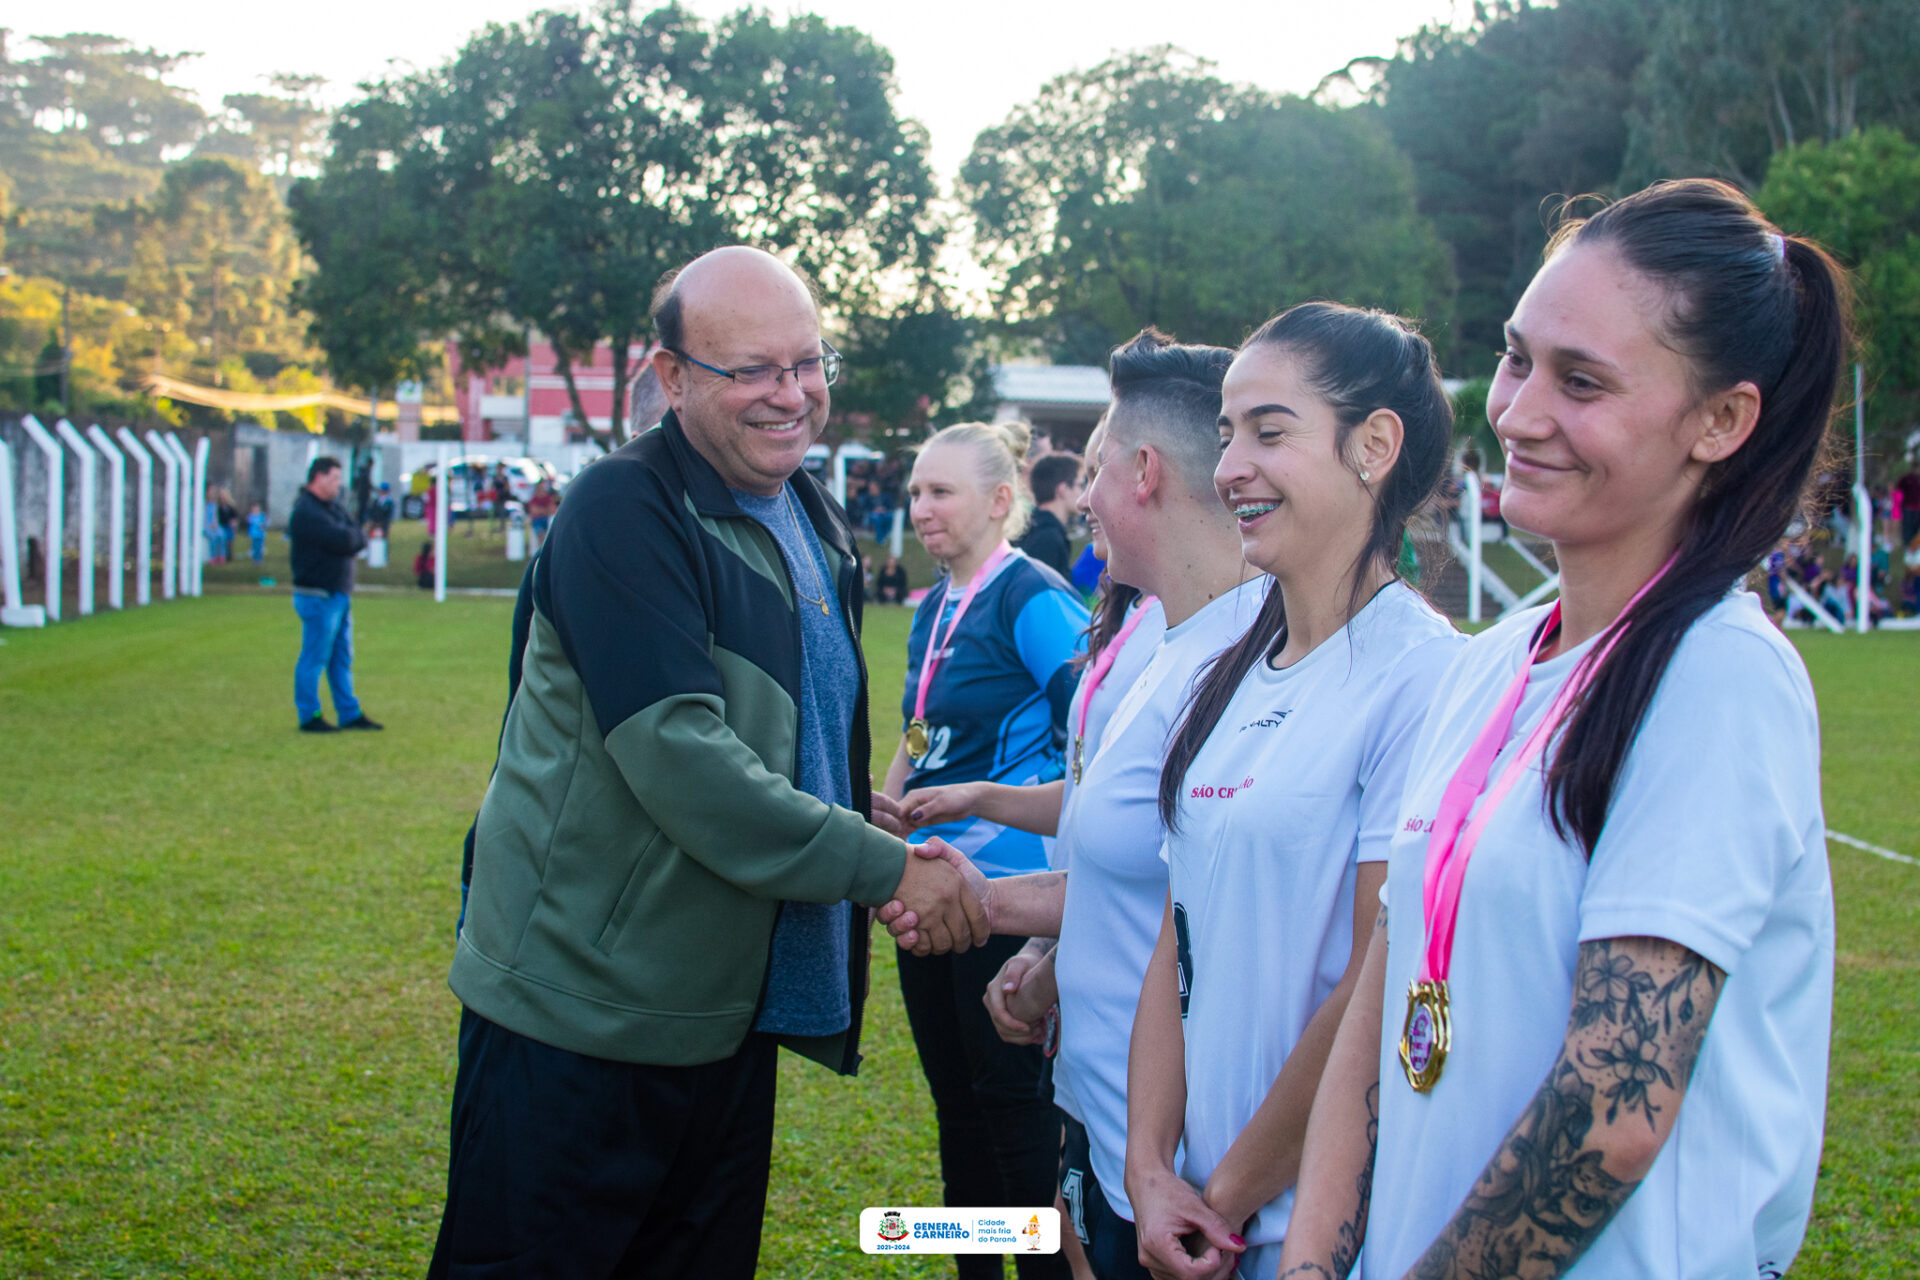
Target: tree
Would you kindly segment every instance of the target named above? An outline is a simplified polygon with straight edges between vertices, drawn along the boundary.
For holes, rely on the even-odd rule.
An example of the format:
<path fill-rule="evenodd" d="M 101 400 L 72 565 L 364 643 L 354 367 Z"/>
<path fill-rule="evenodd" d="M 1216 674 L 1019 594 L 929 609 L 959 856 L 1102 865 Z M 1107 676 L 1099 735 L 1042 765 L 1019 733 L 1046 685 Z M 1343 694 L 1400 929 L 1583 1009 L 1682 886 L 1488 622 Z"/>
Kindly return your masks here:
<path fill-rule="evenodd" d="M 135 207 L 160 183 L 162 150 L 192 136 L 198 107 L 161 77 L 189 55 L 163 55 L 108 36 L 82 34 L 38 39 L 44 54 L 20 59 L 0 40 L 0 173 L 5 173 L 17 210 L 7 259 L 16 272 L 53 278 L 89 292 L 115 295 L 129 258 Z"/>
<path fill-rule="evenodd" d="M 296 182 L 288 196 L 293 228 L 316 268 L 295 283 L 292 300 L 309 315 L 308 338 L 326 354 L 328 368 L 341 383 L 375 393 L 402 380 L 422 380 L 437 362 L 424 341 L 431 332 L 451 326 L 427 264 L 432 227 L 423 209 L 403 187 L 393 160 L 409 135 L 412 119 L 406 107 L 380 91 L 342 111 L 330 133 L 331 149 L 324 180 Z"/>
<path fill-rule="evenodd" d="M 1477 8 L 1474 23 L 1462 30 L 1430 25 L 1407 39 L 1393 58 L 1354 65 L 1373 77 L 1365 89 L 1381 110 L 1387 129 L 1412 162 L 1420 207 L 1450 247 L 1459 281 L 1457 325 L 1440 355 L 1451 372 L 1488 373 L 1513 304 L 1538 265 L 1551 217 L 1564 197 L 1615 192 L 1629 141 L 1626 114 L 1659 10 L 1655 0 L 1569 0 L 1552 7 L 1534 7 L 1522 0 L 1498 0 Z"/>
<path fill-rule="evenodd" d="M 1658 177 L 1704 173 L 1731 179 L 1752 191 L 1762 181 L 1772 155 L 1806 141 L 1837 141 L 1864 124 L 1885 123 L 1914 134 L 1920 131 L 1920 94 L 1914 88 L 1913 67 L 1920 62 L 1920 8 L 1905 0 L 1676 0 L 1664 8 L 1650 54 L 1638 77 L 1630 174 L 1636 183 Z"/>
<path fill-rule="evenodd" d="M 891 59 L 863 34 L 802 15 L 782 24 L 747 10 L 710 27 L 686 10 L 668 6 L 642 18 L 613 2 L 581 14 L 549 12 L 483 30 L 448 64 L 375 90 L 403 124 L 377 156 L 342 154 L 339 143 L 310 196 L 299 196 L 308 248 L 336 232 L 325 218 L 353 219 L 355 208 L 327 190 L 374 165 L 388 164 L 420 238 L 415 248 L 432 293 L 432 318 L 459 333 L 469 354 L 486 359 L 514 349 L 523 327 L 534 326 L 552 343 L 582 421 L 572 367 L 607 340 L 614 358 L 614 431 L 624 438 L 629 347 L 648 335 L 650 294 L 662 273 L 719 244 L 742 239 L 790 250 L 842 312 L 865 313 L 895 285 L 928 272 L 939 242 L 922 131 L 894 115 Z M 331 269 L 315 255 L 319 271 L 302 296 L 348 307 L 354 288 L 318 277 Z M 391 232 L 368 224 L 364 238 L 386 244 Z"/>
<path fill-rule="evenodd" d="M 245 350 L 283 349 L 297 340 L 297 330 L 286 306 L 297 259 L 283 212 L 267 179 L 225 158 L 205 157 L 172 164 L 142 221 L 139 257 L 143 267 L 158 260 L 167 264 L 164 278 L 141 273 L 139 283 L 153 293 L 134 293 L 130 300 L 152 315 L 178 315 L 184 303 L 186 333 L 204 347 L 204 361 L 218 380 L 222 359 Z"/>
<path fill-rule="evenodd" d="M 320 158 L 327 133 L 328 114 L 318 101 L 317 92 L 326 82 L 322 76 L 281 73 L 267 77 L 277 93 L 230 93 L 221 99 L 228 115 L 219 131 L 203 139 L 195 154 L 230 154 L 273 176 L 283 196 L 298 170 L 310 170 Z"/>
<path fill-rule="evenodd" d="M 948 409 L 948 392 L 968 373 L 976 326 L 952 310 L 931 284 L 916 297 L 890 309 L 879 309 L 843 316 L 838 325 L 839 348 L 847 362 L 832 395 L 834 425 L 917 437 L 921 430 Z"/>
<path fill-rule="evenodd" d="M 1003 125 L 982 134 L 961 176 L 977 221 L 976 239 L 999 272 L 998 311 L 1038 336 L 1059 358 L 1101 364 L 1112 347 L 1151 323 L 1189 340 L 1233 345 L 1267 317 L 1293 302 L 1322 297 L 1402 311 L 1443 326 L 1449 316 L 1453 283 L 1444 248 L 1428 223 L 1415 211 L 1412 172 L 1370 111 L 1339 111 L 1296 99 L 1275 99 L 1213 79 L 1206 66 L 1168 48 L 1125 56 L 1054 82 Z"/>
<path fill-rule="evenodd" d="M 1906 434 L 1920 418 L 1920 148 L 1890 127 L 1868 129 L 1833 142 L 1804 142 L 1775 154 L 1756 202 L 1781 228 L 1821 242 L 1852 270 L 1860 353 L 1868 377 L 1867 424 L 1892 458 L 1902 456 Z"/>
<path fill-rule="evenodd" d="M 258 176 L 262 162 L 294 169 L 303 161 L 268 136 L 282 124 L 297 131 L 300 120 L 274 122 L 268 94 L 247 105 L 253 116 L 230 107 L 214 132 L 195 100 L 169 79 L 191 55 L 145 49 L 113 36 L 85 33 L 41 37 L 20 49 L 0 33 L 0 173 L 12 202 L 4 248 L 13 288 L 0 289 L 0 344 L 8 366 L 31 370 L 46 327 L 26 319 L 48 297 L 64 300 L 71 317 L 75 403 L 106 404 L 161 362 L 198 362 L 195 377 L 270 382 L 288 366 L 310 358 L 288 309 L 288 290 L 297 258 L 273 184 Z M 273 85 L 288 101 L 311 98 L 313 79 L 278 77 Z M 32 408 L 29 382 L 0 391 L 0 398 Z M 237 142 L 239 156 L 213 155 Z"/>
<path fill-rule="evenodd" d="M 63 36 L 34 37 L 47 51 L 42 57 L 13 65 L 20 105 L 30 120 L 45 114 L 55 117 L 62 129 L 84 137 L 96 147 L 130 164 L 159 165 L 168 149 L 191 144 L 204 124 L 205 114 L 189 94 L 163 78 L 196 53 L 164 54 L 152 49 L 139 49 L 124 39 L 96 33 L 76 33 Z"/>
<path fill-rule="evenodd" d="M 1210 64 L 1169 46 L 1119 55 L 1087 71 L 1070 73 L 1047 84 L 1032 102 L 1018 106 L 1004 123 L 981 132 L 960 172 L 959 193 L 972 214 L 976 257 L 995 278 L 994 311 L 1000 323 L 1035 337 L 1061 359 L 1103 360 L 1115 337 L 1112 327 L 1091 315 L 1085 293 L 1087 275 L 1113 269 L 1110 234 L 1115 211 L 1129 205 L 1140 191 L 1149 156 L 1181 149 L 1205 123 L 1220 121 L 1257 95 L 1213 76 Z"/>

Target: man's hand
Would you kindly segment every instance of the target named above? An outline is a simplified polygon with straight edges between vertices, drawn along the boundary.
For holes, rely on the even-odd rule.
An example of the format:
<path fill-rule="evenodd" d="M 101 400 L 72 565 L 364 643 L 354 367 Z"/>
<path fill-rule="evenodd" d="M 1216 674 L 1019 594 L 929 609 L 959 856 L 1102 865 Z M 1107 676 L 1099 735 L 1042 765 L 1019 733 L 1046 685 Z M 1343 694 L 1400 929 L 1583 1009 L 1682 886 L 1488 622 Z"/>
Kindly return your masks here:
<path fill-rule="evenodd" d="M 1043 1044 L 1045 1037 L 1045 1014 L 1057 998 L 1057 988 L 1035 973 L 1044 955 L 1025 948 L 1007 960 L 985 991 L 983 1001 L 999 1037 L 1011 1045 Z"/>
<path fill-rule="evenodd" d="M 1158 1280 L 1214 1280 L 1231 1274 L 1246 1246 L 1233 1227 L 1217 1214 L 1191 1185 L 1169 1169 L 1156 1174 L 1140 1194 L 1133 1194 L 1140 1263 Z"/>
<path fill-rule="evenodd" d="M 888 833 L 904 840 L 912 828 L 906 825 L 898 802 L 876 787 L 871 793 L 871 824 Z"/>
<path fill-rule="evenodd" d="M 915 954 L 958 953 L 985 942 L 991 934 L 989 910 L 979 890 L 987 884 L 984 878 L 959 851 L 936 839 L 910 848 L 904 872 L 891 901 L 880 913 L 884 920 L 897 902 L 902 911 L 896 914 L 896 923 L 908 913 L 914 917 Z"/>
<path fill-rule="evenodd" d="M 909 829 L 913 830 L 974 816 L 982 784 L 969 782 L 919 788 L 901 801 L 901 813 Z"/>
<path fill-rule="evenodd" d="M 922 926 L 921 915 L 896 891 L 895 898 L 880 909 L 876 918 L 888 928 L 900 947 L 922 957 L 967 948 L 941 945 L 930 929 Z M 939 838 L 931 838 L 923 844 L 908 846 L 914 853 L 923 858 L 944 860 L 951 865 L 967 885 L 986 922 L 986 933 L 975 937 L 974 944 L 982 944 L 993 931 L 992 918 L 993 885 L 964 854 Z"/>

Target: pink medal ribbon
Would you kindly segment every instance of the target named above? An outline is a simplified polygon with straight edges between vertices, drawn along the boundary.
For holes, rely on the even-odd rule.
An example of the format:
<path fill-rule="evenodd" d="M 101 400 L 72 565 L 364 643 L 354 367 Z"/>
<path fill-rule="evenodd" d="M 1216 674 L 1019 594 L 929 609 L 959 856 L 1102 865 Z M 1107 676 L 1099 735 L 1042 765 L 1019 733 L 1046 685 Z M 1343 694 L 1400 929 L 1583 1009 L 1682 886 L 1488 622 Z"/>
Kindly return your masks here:
<path fill-rule="evenodd" d="M 1149 608 L 1156 603 L 1157 597 L 1147 595 L 1141 597 L 1135 610 L 1112 639 L 1095 659 L 1091 669 L 1083 681 L 1084 696 L 1080 707 L 1073 746 L 1072 765 L 1072 777 L 1077 786 L 1082 777 L 1082 756 L 1088 715 L 1092 701 L 1127 641 L 1139 625 Z"/>
<path fill-rule="evenodd" d="M 1472 853 L 1492 816 L 1520 778 L 1544 749 L 1625 631 L 1618 620 L 1607 629 L 1605 640 L 1580 661 L 1523 745 L 1489 791 L 1487 781 L 1497 757 L 1508 740 L 1533 668 L 1543 649 L 1559 630 L 1562 607 L 1557 600 L 1532 642 L 1526 658 L 1444 790 L 1429 835 L 1423 885 L 1423 912 L 1426 940 L 1418 975 L 1408 991 L 1408 1011 L 1398 1052 L 1410 1085 L 1419 1093 L 1430 1090 L 1439 1077 L 1450 1046 L 1450 996 L 1448 981 L 1462 886 Z M 1621 614 L 1629 612 L 1672 565 L 1677 552 L 1634 595 Z M 1485 799 L 1469 823 L 1468 815 L 1484 791 Z"/>
<path fill-rule="evenodd" d="M 914 715 L 905 734 L 905 743 L 909 757 L 916 763 L 926 755 L 930 744 L 930 727 L 925 717 L 930 685 L 943 653 L 951 643 L 959 625 L 982 584 L 988 580 L 1001 562 L 1013 552 L 1010 544 L 1003 541 L 973 576 L 959 603 L 943 637 L 940 633 L 937 613 L 929 634 L 929 647 L 924 655 L 918 680 Z"/>

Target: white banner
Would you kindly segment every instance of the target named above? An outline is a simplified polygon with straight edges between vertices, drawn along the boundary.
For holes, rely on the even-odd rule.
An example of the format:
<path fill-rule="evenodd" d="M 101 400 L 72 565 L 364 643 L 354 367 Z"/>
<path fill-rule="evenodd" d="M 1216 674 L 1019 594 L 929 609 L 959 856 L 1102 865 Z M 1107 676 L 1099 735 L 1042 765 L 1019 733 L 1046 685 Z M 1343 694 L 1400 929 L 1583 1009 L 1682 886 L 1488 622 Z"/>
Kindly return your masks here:
<path fill-rule="evenodd" d="M 1059 1212 L 1053 1208 L 895 1208 L 867 1207 L 860 1215 L 860 1244 L 866 1254 L 984 1254 L 1057 1253 L 1061 1249 Z"/>

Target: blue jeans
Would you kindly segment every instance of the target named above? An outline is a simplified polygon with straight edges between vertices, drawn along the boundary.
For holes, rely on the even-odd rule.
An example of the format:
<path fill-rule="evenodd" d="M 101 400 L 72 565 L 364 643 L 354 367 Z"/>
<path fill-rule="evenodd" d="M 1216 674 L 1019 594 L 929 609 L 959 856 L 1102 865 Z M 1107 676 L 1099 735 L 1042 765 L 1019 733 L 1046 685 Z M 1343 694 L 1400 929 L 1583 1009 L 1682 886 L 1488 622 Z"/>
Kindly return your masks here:
<path fill-rule="evenodd" d="M 302 645 L 295 672 L 295 705 L 301 724 L 320 714 L 319 677 L 324 668 L 339 722 L 346 723 L 362 714 L 352 685 L 352 644 L 351 595 L 338 591 L 324 598 L 296 593 L 291 600 L 302 622 Z"/>

